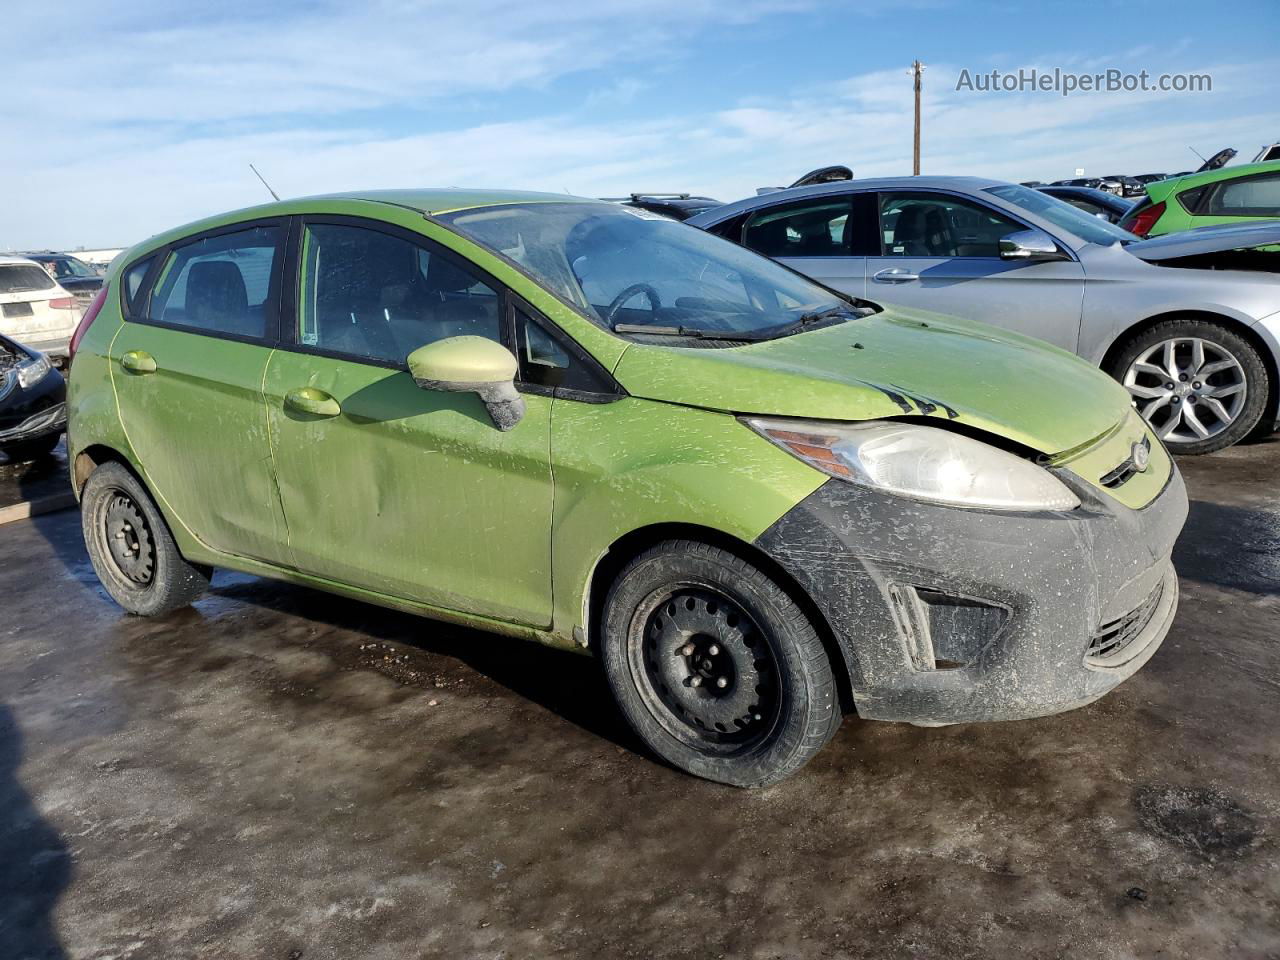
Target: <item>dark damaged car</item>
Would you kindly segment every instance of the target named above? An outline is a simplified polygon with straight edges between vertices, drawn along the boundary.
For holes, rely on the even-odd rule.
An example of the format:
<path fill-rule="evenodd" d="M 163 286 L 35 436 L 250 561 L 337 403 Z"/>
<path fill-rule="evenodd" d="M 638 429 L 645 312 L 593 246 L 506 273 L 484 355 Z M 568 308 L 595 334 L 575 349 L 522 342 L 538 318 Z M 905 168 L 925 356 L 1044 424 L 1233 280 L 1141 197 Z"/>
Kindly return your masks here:
<path fill-rule="evenodd" d="M 0 334 L 0 450 L 9 462 L 22 462 L 48 455 L 58 443 L 66 422 L 64 380 L 45 355 Z"/>

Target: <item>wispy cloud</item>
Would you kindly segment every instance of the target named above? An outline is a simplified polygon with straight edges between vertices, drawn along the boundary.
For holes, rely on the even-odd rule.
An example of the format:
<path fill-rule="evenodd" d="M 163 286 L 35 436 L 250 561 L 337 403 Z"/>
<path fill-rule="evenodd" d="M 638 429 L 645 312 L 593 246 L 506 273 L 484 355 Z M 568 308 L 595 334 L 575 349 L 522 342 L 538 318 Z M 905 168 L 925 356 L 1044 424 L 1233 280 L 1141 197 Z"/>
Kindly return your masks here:
<path fill-rule="evenodd" d="M 514 186 L 608 196 L 636 189 L 687 189 L 731 199 L 826 163 L 848 162 L 860 176 L 905 173 L 909 165 L 912 90 L 904 69 L 866 70 L 787 90 L 772 73 L 747 89 L 665 94 L 656 78 L 675 58 L 695 56 L 699 37 L 782 15 L 792 24 L 805 4 L 783 0 L 612 0 L 594 5 L 540 5 L 521 0 L 475 0 L 465 5 L 386 0 L 360 5 L 323 0 L 282 13 L 270 5 L 225 4 L 177 8 L 151 0 L 123 12 L 88 3 L 62 12 L 59 22 L 77 24 L 58 40 L 58 70 L 49 70 L 47 12 L 25 5 L 7 12 L 6 95 L 0 99 L 0 131 L 23 149 L 0 151 L 0 247 L 126 243 L 180 222 L 266 199 L 246 164 L 253 160 L 284 196 L 405 185 Z M 953 89 L 960 67 L 990 68 L 980 53 L 971 64 L 931 62 L 925 78 L 925 172 L 981 174 L 1012 179 L 1061 177 L 1081 165 L 1096 173 L 1135 172 L 1193 161 L 1185 146 L 1253 148 L 1278 122 L 1274 108 L 1249 82 L 1276 74 L 1277 62 L 1196 67 L 1215 74 L 1214 92 L 1204 95 L 1105 94 L 1060 98 L 1049 94 L 960 94 Z M 1113 56 L 1075 57 L 1132 64 L 1139 51 L 1121 49 Z M 1001 69 L 1064 64 L 1044 55 L 1027 64 L 1010 58 Z M 886 9 L 878 0 L 860 9 Z"/>

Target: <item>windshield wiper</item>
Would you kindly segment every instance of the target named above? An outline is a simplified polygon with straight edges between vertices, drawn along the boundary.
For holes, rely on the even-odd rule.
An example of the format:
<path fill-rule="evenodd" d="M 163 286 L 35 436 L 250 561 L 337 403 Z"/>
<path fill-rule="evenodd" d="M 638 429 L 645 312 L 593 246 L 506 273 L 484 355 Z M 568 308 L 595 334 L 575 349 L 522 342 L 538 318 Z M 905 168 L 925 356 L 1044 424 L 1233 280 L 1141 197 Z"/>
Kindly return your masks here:
<path fill-rule="evenodd" d="M 845 304 L 840 304 L 824 309 L 803 314 L 796 320 L 758 330 L 738 332 L 681 326 L 664 326 L 641 324 L 617 323 L 612 328 L 614 332 L 635 335 L 682 337 L 732 342 L 754 343 L 777 339 L 819 325 L 838 317 L 850 319 L 864 316 L 873 311 Z"/>
<path fill-rule="evenodd" d="M 795 320 L 763 331 L 762 339 L 773 339 L 790 335 L 817 326 L 837 317 L 851 319 L 867 315 L 863 309 L 844 304 L 840 304 L 822 310 L 805 313 Z"/>
<path fill-rule="evenodd" d="M 664 326 L 641 324 L 617 323 L 611 328 L 614 332 L 623 334 L 688 338 L 735 342 L 755 342 L 766 338 L 754 332 L 745 333 L 681 326 Z"/>

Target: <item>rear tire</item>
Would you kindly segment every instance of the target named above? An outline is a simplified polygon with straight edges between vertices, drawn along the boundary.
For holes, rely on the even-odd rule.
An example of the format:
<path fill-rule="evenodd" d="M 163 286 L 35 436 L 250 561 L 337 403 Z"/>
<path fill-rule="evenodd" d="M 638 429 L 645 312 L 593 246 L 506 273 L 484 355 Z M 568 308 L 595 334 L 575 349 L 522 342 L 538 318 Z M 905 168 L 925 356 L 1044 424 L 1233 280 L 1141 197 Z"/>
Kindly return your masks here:
<path fill-rule="evenodd" d="M 606 599 L 602 619 L 601 652 L 608 683 L 630 726 L 652 751 L 673 766 L 705 779 L 748 788 L 774 783 L 797 771 L 833 737 L 842 719 L 830 661 L 814 625 L 787 592 L 752 564 L 728 551 L 695 541 L 666 541 L 633 559 L 615 580 Z"/>
<path fill-rule="evenodd" d="M 19 464 L 42 459 L 50 455 L 59 443 L 61 436 L 60 432 L 29 440 L 21 441 L 0 447 L 0 452 L 4 453 L 10 464 Z"/>
<path fill-rule="evenodd" d="M 1161 321 L 1125 342 L 1107 371 L 1128 389 L 1136 407 L 1173 454 L 1188 455 L 1210 453 L 1230 446 L 1254 432 L 1268 406 L 1272 385 L 1266 364 L 1253 344 L 1235 331 L 1213 321 L 1187 317 Z"/>
<path fill-rule="evenodd" d="M 95 468 L 84 485 L 81 502 L 82 526 L 85 542 L 93 567 L 106 590 L 126 612 L 141 616 L 158 616 L 191 604 L 208 588 L 211 568 L 189 564 L 178 551 L 164 519 L 143 485 L 121 463 L 109 462 Z"/>

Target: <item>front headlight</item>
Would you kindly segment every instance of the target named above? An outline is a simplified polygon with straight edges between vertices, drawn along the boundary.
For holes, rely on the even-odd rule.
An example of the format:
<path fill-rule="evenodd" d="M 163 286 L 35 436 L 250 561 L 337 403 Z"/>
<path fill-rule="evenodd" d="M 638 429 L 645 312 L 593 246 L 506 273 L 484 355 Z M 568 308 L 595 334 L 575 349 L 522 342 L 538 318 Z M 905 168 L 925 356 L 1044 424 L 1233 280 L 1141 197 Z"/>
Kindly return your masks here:
<path fill-rule="evenodd" d="M 22 389 L 27 389 L 38 383 L 49 373 L 51 368 L 47 358 L 42 355 L 18 367 L 18 380 Z"/>
<path fill-rule="evenodd" d="M 839 423 L 832 422 L 746 418 L 744 422 L 775 444 L 819 470 L 835 478 L 880 489 L 901 496 L 962 507 L 1009 511 L 1070 510 L 1080 506 L 1080 501 L 1060 480 L 1038 465 L 987 444 L 944 429 L 897 422 Z"/>

